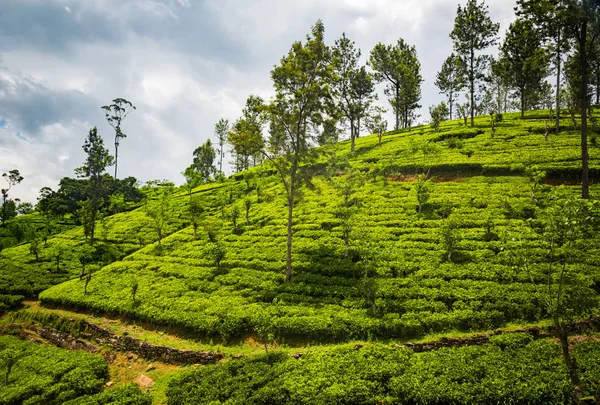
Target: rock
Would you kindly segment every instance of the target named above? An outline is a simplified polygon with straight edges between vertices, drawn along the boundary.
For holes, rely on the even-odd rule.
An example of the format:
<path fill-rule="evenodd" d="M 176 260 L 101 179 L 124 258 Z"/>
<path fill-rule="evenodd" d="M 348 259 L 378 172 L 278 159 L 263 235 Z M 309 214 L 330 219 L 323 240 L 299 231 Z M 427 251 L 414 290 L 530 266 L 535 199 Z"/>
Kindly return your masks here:
<path fill-rule="evenodd" d="M 303 356 L 303 353 L 297 352 L 299 353 L 295 353 L 291 354 L 291 357 L 295 358 L 297 360 Z"/>
<path fill-rule="evenodd" d="M 130 334 L 126 331 L 124 331 L 123 334 L 124 336 L 128 336 Z"/>
<path fill-rule="evenodd" d="M 109 381 L 105 384 L 107 387 L 111 387 L 114 383 L 114 381 Z"/>
<path fill-rule="evenodd" d="M 366 346 L 363 344 L 355 344 L 354 347 L 355 350 L 361 349 L 362 348 Z"/>
<path fill-rule="evenodd" d="M 145 389 L 151 388 L 155 383 L 152 379 L 144 374 L 140 374 L 133 382 L 140 386 L 140 388 Z"/>
<path fill-rule="evenodd" d="M 234 359 L 240 359 L 245 357 L 244 355 L 240 354 L 235 354 L 231 355 L 231 358 Z"/>
<path fill-rule="evenodd" d="M 146 372 L 150 371 L 155 369 L 155 367 L 151 364 L 149 364 L 146 369 Z"/>

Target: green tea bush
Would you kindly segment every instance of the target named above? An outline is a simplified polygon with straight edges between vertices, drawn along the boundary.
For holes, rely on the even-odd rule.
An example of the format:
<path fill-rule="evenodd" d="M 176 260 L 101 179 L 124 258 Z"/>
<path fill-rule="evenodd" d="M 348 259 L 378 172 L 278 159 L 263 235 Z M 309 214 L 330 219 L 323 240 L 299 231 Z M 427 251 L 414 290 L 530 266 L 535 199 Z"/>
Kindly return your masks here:
<path fill-rule="evenodd" d="M 0 360 L 3 377 L 6 376 L 8 381 L 3 381 L 0 385 L 0 403 L 10 405 L 16 404 L 41 405 L 61 404 L 69 400 L 86 395 L 91 395 L 100 392 L 108 375 L 108 365 L 102 357 L 86 353 L 66 350 L 27 341 L 23 341 L 11 336 L 0 336 Z M 8 368 L 10 358 L 12 366 Z"/>
<path fill-rule="evenodd" d="M 136 384 L 126 384 L 126 385 L 122 385 L 110 390 L 104 391 L 97 394 L 84 396 L 63 403 L 63 405 L 152 405 L 152 399 L 148 394 L 144 394 Z"/>
<path fill-rule="evenodd" d="M 226 403 L 231 404 L 364 404 L 383 403 L 408 404 L 570 404 L 572 388 L 561 359 L 559 348 L 548 340 L 533 341 L 521 333 L 497 336 L 490 345 L 443 349 L 421 353 L 414 353 L 407 349 L 371 344 L 362 347 L 347 345 L 312 350 L 295 358 L 281 353 L 271 353 L 270 364 L 261 356 L 232 361 L 199 369 L 175 378 L 169 385 L 167 392 L 169 405 Z M 586 395 L 597 393 L 597 385 L 600 369 L 598 360 L 600 345 L 596 342 L 578 343 L 575 352 L 586 386 Z"/>

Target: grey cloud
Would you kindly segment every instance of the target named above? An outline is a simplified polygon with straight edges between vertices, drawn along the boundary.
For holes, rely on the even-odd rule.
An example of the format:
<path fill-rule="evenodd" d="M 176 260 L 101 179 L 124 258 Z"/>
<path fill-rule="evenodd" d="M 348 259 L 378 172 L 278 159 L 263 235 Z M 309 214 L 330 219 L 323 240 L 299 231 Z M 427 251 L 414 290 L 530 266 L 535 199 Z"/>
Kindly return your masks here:
<path fill-rule="evenodd" d="M 243 0 L 0 0 L 0 59 L 7 70 L 0 70 L 0 118 L 12 122 L 12 129 L 0 129 L 0 166 L 17 167 L 27 174 L 21 197 L 34 202 L 35 191 L 44 186 L 54 186 L 62 176 L 70 176 L 83 159 L 81 145 L 90 126 L 96 125 L 112 152 L 112 134 L 99 107 L 116 97 L 129 98 L 138 108 L 123 125 L 127 136 L 119 150 L 119 176 L 133 175 L 142 181 L 165 177 L 181 183 L 180 173 L 191 161 L 191 150 L 212 136 L 215 121 L 222 117 L 236 120 L 247 96 L 253 92 L 269 99 L 272 92 L 269 72 L 295 41 L 302 40 L 319 17 L 325 22 L 327 43 L 332 44 L 344 31 L 362 50 L 364 62 L 376 42 L 392 43 L 401 37 L 417 48 L 424 75 L 422 121 L 428 118 L 427 107 L 442 100 L 433 82 L 443 60 L 453 49 L 449 38 L 458 0 L 313 0 L 293 1 L 257 0 L 250 2 Z M 513 0 L 487 0 L 493 19 L 502 22 L 501 36 L 512 18 Z M 16 131 L 37 142 L 33 146 L 15 136 Z M 389 108 L 386 98 L 381 94 L 379 104 Z"/>
<path fill-rule="evenodd" d="M 74 119 L 83 119 L 90 115 L 90 110 L 96 106 L 89 96 L 77 91 L 52 91 L 43 84 L 23 75 L 13 75 L 9 78 L 6 70 L 0 70 L 0 119 L 4 119 L 14 127 L 16 133 L 21 133 L 28 139 L 37 136 L 41 127 L 53 123 L 70 121 Z"/>

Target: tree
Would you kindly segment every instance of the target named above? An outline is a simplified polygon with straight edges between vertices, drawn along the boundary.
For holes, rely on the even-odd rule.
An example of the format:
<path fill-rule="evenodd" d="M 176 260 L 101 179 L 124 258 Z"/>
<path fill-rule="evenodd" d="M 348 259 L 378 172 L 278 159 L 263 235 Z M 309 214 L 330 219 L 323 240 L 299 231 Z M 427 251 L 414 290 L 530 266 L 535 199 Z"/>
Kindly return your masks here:
<path fill-rule="evenodd" d="M 258 96 L 250 95 L 247 99 L 241 117 L 235 122 L 228 135 L 228 141 L 232 148 L 234 159 L 234 163 L 236 171 L 248 170 L 252 165 L 256 165 L 261 158 L 261 152 L 264 147 L 264 141 L 262 133 L 265 122 L 264 113 L 264 100 Z"/>
<path fill-rule="evenodd" d="M 134 279 L 131 284 L 131 292 L 132 300 L 135 304 L 136 298 L 136 296 L 139 288 L 139 284 L 137 279 Z"/>
<path fill-rule="evenodd" d="M 354 41 L 352 41 L 343 33 L 341 38 L 337 40 L 331 50 L 332 65 L 334 69 L 334 73 L 332 77 L 332 92 L 337 102 L 337 107 L 341 112 L 343 117 L 348 120 L 350 127 L 351 151 L 354 152 L 354 147 L 356 135 L 356 101 L 353 96 L 352 85 L 354 78 L 357 73 L 359 60 L 361 53 L 360 49 L 356 49 Z"/>
<path fill-rule="evenodd" d="M 97 132 L 97 128 L 93 127 L 89 132 L 88 136 L 84 142 L 83 149 L 87 156 L 83 165 L 75 170 L 79 177 L 86 177 L 89 179 L 88 192 L 89 197 L 88 202 L 89 206 L 87 208 L 89 215 L 89 229 L 90 243 L 92 246 L 94 242 L 95 226 L 95 222 L 104 197 L 106 192 L 102 179 L 102 173 L 110 166 L 114 163 L 114 159 L 109 153 L 108 149 L 105 148 L 102 137 Z"/>
<path fill-rule="evenodd" d="M 541 233 L 521 238 L 516 244 L 515 248 L 507 250 L 509 257 L 516 268 L 524 269 L 536 290 L 536 295 L 543 309 L 550 317 L 554 328 L 553 332 L 560 341 L 563 359 L 574 387 L 574 403 L 578 403 L 583 391 L 577 363 L 570 353 L 569 346 L 569 334 L 574 321 L 592 314 L 595 306 L 594 277 L 590 265 L 594 259 L 590 253 L 597 247 L 589 245 L 598 231 L 600 215 L 598 203 L 570 197 L 554 199 L 549 206 L 540 212 Z M 543 252 L 543 261 L 534 264 L 532 259 L 541 248 Z M 536 240 L 535 247 L 529 245 L 531 239 Z"/>
<path fill-rule="evenodd" d="M 419 173 L 417 177 L 414 188 L 418 203 L 418 211 L 419 215 L 422 211 L 423 204 L 426 204 L 429 198 L 431 192 L 432 184 L 431 178 L 430 180 L 427 175 L 423 173 Z"/>
<path fill-rule="evenodd" d="M 453 119 L 453 107 L 459 92 L 464 88 L 465 84 L 466 65 L 462 58 L 452 53 L 443 63 L 440 72 L 437 72 L 435 84 L 439 89 L 441 94 L 445 94 L 448 102 L 450 119 Z"/>
<path fill-rule="evenodd" d="M 92 277 L 92 271 L 88 272 L 85 279 L 84 288 L 84 295 L 87 295 L 87 290 L 88 286 L 91 281 Z"/>
<path fill-rule="evenodd" d="M 112 104 L 100 107 L 105 111 L 105 116 L 109 124 L 115 131 L 115 139 L 114 143 L 115 147 L 115 154 L 114 158 L 115 168 L 115 180 L 117 177 L 117 171 L 118 149 L 121 139 L 123 139 L 127 136 L 122 132 L 121 127 L 122 122 L 131 111 L 137 108 L 129 101 L 123 98 L 117 98 L 112 101 Z"/>
<path fill-rule="evenodd" d="M 227 141 L 227 137 L 229 132 L 229 120 L 221 118 L 215 125 L 215 135 L 217 136 L 218 146 L 217 152 L 218 156 L 218 161 L 219 167 L 218 172 L 219 176 L 223 175 L 223 160 L 225 153 L 225 145 Z"/>
<path fill-rule="evenodd" d="M 378 144 L 381 145 L 383 135 L 387 132 L 388 122 L 384 120 L 382 114 L 387 111 L 381 107 L 377 106 L 371 111 L 368 117 L 366 124 L 367 128 L 372 134 L 376 134 L 378 137 Z"/>
<path fill-rule="evenodd" d="M 332 65 L 334 69 L 333 80 L 333 94 L 337 101 L 337 106 L 344 117 L 349 121 L 350 125 L 351 152 L 355 151 L 355 139 L 360 135 L 360 120 L 366 116 L 369 106 L 376 97 L 373 79 L 372 75 L 368 72 L 364 66 L 359 67 L 358 62 L 361 54 L 360 50 L 356 49 L 353 41 L 349 40 L 344 33 L 340 39 L 335 41 L 335 46 L 331 49 L 332 61 Z"/>
<path fill-rule="evenodd" d="M 212 258 L 218 273 L 222 272 L 221 271 L 221 265 L 222 261 L 226 256 L 226 250 L 224 246 L 219 242 L 214 242 L 209 248 L 207 252 L 210 257 Z"/>
<path fill-rule="evenodd" d="M 447 261 L 450 262 L 453 260 L 453 256 L 457 249 L 458 237 L 457 232 L 458 224 L 454 219 L 450 218 L 444 221 L 440 229 L 440 235 L 441 243 L 445 251 L 444 255 Z"/>
<path fill-rule="evenodd" d="M 216 170 L 214 166 L 214 162 L 216 155 L 216 153 L 209 138 L 205 143 L 194 150 L 193 155 L 194 156 L 192 166 L 200 176 L 200 180 L 204 183 L 208 183 L 212 180 L 211 176 L 215 174 Z"/>
<path fill-rule="evenodd" d="M 79 276 L 79 280 L 82 280 L 86 272 L 86 267 L 92 260 L 96 252 L 94 248 L 88 245 L 84 245 L 78 249 L 77 254 L 77 258 L 81 265 L 81 268 Z"/>
<path fill-rule="evenodd" d="M 158 251 L 159 255 L 162 254 L 162 240 L 164 233 L 166 227 L 170 221 L 173 215 L 174 203 L 173 205 L 172 187 L 160 187 L 153 198 L 146 201 L 144 208 L 145 213 L 150 220 L 150 224 L 153 230 L 156 232 L 158 245 Z"/>
<path fill-rule="evenodd" d="M 509 100 L 511 81 L 508 60 L 504 58 L 500 58 L 496 60 L 492 58 L 486 79 L 485 80 L 489 85 L 489 89 L 486 93 L 490 93 L 488 107 L 484 108 L 489 114 L 492 109 L 496 115 L 507 111 L 511 108 Z M 536 94 L 532 91 L 530 101 L 531 105 L 533 105 Z M 541 88 L 536 90 L 541 92 Z"/>
<path fill-rule="evenodd" d="M 531 183 L 531 201 L 534 206 L 537 202 L 536 197 L 536 193 L 537 189 L 543 182 L 546 177 L 546 172 L 539 169 L 538 165 L 534 165 L 527 168 L 525 173 L 527 177 Z"/>
<path fill-rule="evenodd" d="M 404 128 L 408 128 L 415 117 L 415 110 L 421 107 L 419 103 L 421 96 L 421 84 L 423 80 L 420 72 L 421 66 L 417 57 L 416 48 L 407 44 L 403 39 L 399 39 L 395 46 L 378 43 L 370 53 L 369 64 L 375 72 L 375 79 L 380 82 L 387 81 L 385 92 L 389 99 L 395 114 L 395 130 L 399 130 L 401 122 Z"/>
<path fill-rule="evenodd" d="M 34 212 L 34 209 L 32 204 L 28 202 L 22 202 L 24 203 L 20 203 L 17 207 L 17 211 L 19 215 L 25 215 L 30 214 Z"/>
<path fill-rule="evenodd" d="M 499 23 L 493 23 L 489 16 L 488 8 L 483 1 L 477 4 L 477 0 L 468 0 L 467 5 L 463 8 L 459 4 L 453 30 L 450 35 L 453 42 L 455 51 L 466 62 L 466 78 L 469 89 L 470 101 L 471 126 L 474 126 L 475 104 L 476 106 L 475 93 L 477 83 L 484 78 L 484 73 L 489 62 L 489 56 L 479 54 L 487 48 L 496 44 L 499 27 Z"/>
<path fill-rule="evenodd" d="M 188 202 L 188 214 L 193 228 L 194 240 L 197 235 L 197 230 L 200 224 L 200 219 L 205 210 L 200 198 L 196 196 L 192 196 Z"/>
<path fill-rule="evenodd" d="M 287 229 L 286 281 L 290 282 L 292 275 L 292 265 L 293 211 L 300 188 L 310 177 L 308 161 L 314 158 L 316 151 L 311 150 L 311 143 L 315 137 L 309 130 L 323 123 L 323 116 L 331 106 L 331 97 L 328 84 L 330 80 L 330 52 L 324 41 L 324 24 L 319 20 L 312 28 L 304 43 L 298 41 L 293 44 L 291 50 L 271 72 L 271 76 L 275 89 L 275 96 L 268 108 L 270 118 L 272 122 L 268 148 L 264 153 L 279 175 L 286 194 L 286 203 L 288 208 Z"/>
<path fill-rule="evenodd" d="M 582 166 L 582 198 L 589 199 L 589 183 L 588 122 L 587 113 L 589 105 L 589 79 L 593 50 L 600 40 L 600 1 L 593 0 L 518 0 L 518 12 L 535 20 L 549 37 L 551 32 L 556 32 L 557 43 L 561 44 L 561 33 L 565 34 L 567 38 L 575 42 L 575 59 L 578 63 L 579 89 L 578 103 L 581 111 L 581 144 Z M 561 47 L 557 45 L 557 55 L 560 56 Z"/>
<path fill-rule="evenodd" d="M 202 184 L 202 177 L 200 173 L 195 168 L 194 164 L 188 166 L 182 174 L 184 176 L 188 190 L 189 196 L 192 197 L 192 190 L 196 187 Z"/>
<path fill-rule="evenodd" d="M 516 94 L 520 101 L 521 118 L 525 116 L 525 111 L 534 105 L 536 96 L 541 90 L 548 72 L 550 56 L 542 44 L 542 36 L 535 28 L 531 20 L 523 19 L 518 19 L 510 25 L 501 48 L 502 59 L 505 61 L 507 82 L 510 86 L 516 89 Z"/>
<path fill-rule="evenodd" d="M 234 234 L 238 234 L 239 232 L 239 228 L 238 219 L 240 216 L 240 209 L 238 205 L 239 204 L 233 204 L 229 212 L 230 220 L 231 218 L 233 228 L 233 232 Z"/>
<path fill-rule="evenodd" d="M 12 187 L 22 182 L 24 178 L 20 174 L 19 170 L 15 169 L 10 171 L 7 173 L 3 173 L 2 176 L 8 184 L 8 188 L 1 190 L 2 198 L 2 223 L 4 227 L 7 220 L 15 216 L 16 216 L 16 209 L 14 201 L 9 205 L 8 194 Z M 12 207 L 14 209 L 8 209 Z"/>
<path fill-rule="evenodd" d="M 259 316 L 256 324 L 254 327 L 255 331 L 262 341 L 265 350 L 267 363 L 270 363 L 269 356 L 268 345 L 275 340 L 274 329 L 274 323 L 272 319 L 268 314 L 263 312 Z"/>
<path fill-rule="evenodd" d="M 445 102 L 441 102 L 438 106 L 431 106 L 429 109 L 431 117 L 431 125 L 434 129 L 435 133 L 439 131 L 440 124 L 448 118 L 449 112 L 448 108 Z"/>
<path fill-rule="evenodd" d="M 557 135 L 559 133 L 560 125 L 561 87 L 562 79 L 561 64 L 562 66 L 563 55 L 570 51 L 570 47 L 568 35 L 566 31 L 566 22 L 564 18 L 564 4 L 563 0 L 517 0 L 516 13 L 518 17 L 523 17 L 531 20 L 534 24 L 536 29 L 544 38 L 548 49 L 554 54 L 552 59 L 556 78 L 555 109 L 556 109 L 555 124 L 555 129 Z"/>
<path fill-rule="evenodd" d="M 250 225 L 250 221 L 249 216 L 252 205 L 252 200 L 248 197 L 244 200 L 245 212 L 245 220 L 246 226 Z"/>
<path fill-rule="evenodd" d="M 30 241 L 29 250 L 31 254 L 35 256 L 35 260 L 39 262 L 39 255 L 41 248 L 41 238 L 37 235 L 35 235 Z"/>

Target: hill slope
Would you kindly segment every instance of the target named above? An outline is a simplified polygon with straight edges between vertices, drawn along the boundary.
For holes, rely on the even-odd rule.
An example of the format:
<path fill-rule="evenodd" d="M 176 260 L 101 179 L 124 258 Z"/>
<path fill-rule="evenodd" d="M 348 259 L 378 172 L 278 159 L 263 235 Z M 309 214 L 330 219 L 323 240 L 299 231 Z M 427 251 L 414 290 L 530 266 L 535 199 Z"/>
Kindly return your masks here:
<path fill-rule="evenodd" d="M 436 134 L 428 126 L 386 136 L 380 146 L 374 136 L 359 139 L 356 153 L 346 155 L 352 168 L 370 172 L 355 196 L 359 203 L 353 218 L 349 255 L 345 255 L 344 228 L 338 213 L 342 198 L 338 188 L 321 176 L 314 179 L 315 189 L 306 191 L 298 204 L 294 224 L 294 282 L 283 284 L 285 249 L 285 200 L 275 177 L 263 178 L 261 202 L 251 180 L 246 183 L 241 175 L 219 188 L 201 193 L 208 209 L 205 220 L 218 230 L 227 255 L 218 269 L 212 258 L 214 245 L 204 231 L 194 238 L 191 226 L 166 237 L 161 255 L 152 244 L 95 273 L 85 296 L 83 282 L 75 279 L 45 291 L 39 296 L 44 304 L 123 314 L 129 317 L 223 339 L 243 338 L 256 332 L 265 318 L 279 340 L 342 341 L 372 337 L 389 338 L 412 338 L 437 331 L 490 329 L 512 322 L 526 322 L 543 318 L 531 279 L 503 253 L 503 237 L 520 233 L 526 220 L 536 215 L 531 199 L 532 186 L 529 179 L 521 177 L 526 167 L 534 164 L 548 171 L 553 184 L 561 178 L 575 180 L 578 169 L 578 133 L 565 131 L 558 136 L 551 135 L 547 143 L 539 130 L 545 123 L 541 115 L 522 120 L 513 115 L 506 115 L 493 140 L 481 117 L 475 130 L 450 121 Z M 441 175 L 422 214 L 418 214 L 414 179 L 411 175 L 426 168 Z M 252 201 L 248 225 L 235 232 L 227 214 L 235 204 L 242 210 L 245 198 Z M 442 234 L 450 223 L 458 252 L 449 261 Z M 553 191 L 562 195 L 578 195 L 578 186 L 565 186 Z M 177 217 L 185 218 L 185 196 L 178 197 Z M 537 192 L 539 202 L 556 187 L 549 187 Z M 599 168 L 596 149 L 592 148 L 591 168 Z M 543 254 L 531 240 L 535 260 L 540 260 Z M 131 285 L 138 284 L 135 302 L 132 298 Z M 346 143 L 341 143 L 338 153 L 347 154 Z M 599 269 L 592 263 L 586 263 L 593 272 Z M 345 180 L 342 172 L 336 182 Z M 598 251 L 597 243 L 590 253 Z"/>

